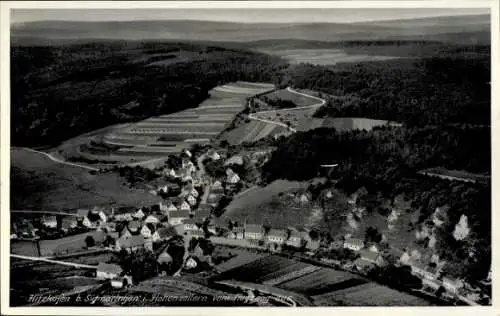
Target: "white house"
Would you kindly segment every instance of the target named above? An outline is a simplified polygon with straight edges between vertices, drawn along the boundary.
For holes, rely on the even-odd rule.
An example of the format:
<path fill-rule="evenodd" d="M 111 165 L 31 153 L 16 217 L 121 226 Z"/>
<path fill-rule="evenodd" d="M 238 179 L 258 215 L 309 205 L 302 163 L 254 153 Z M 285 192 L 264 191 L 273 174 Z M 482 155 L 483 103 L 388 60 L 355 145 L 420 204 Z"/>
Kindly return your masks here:
<path fill-rule="evenodd" d="M 191 218 L 188 218 L 183 221 L 184 226 L 184 230 L 197 230 L 199 229 L 197 225 L 195 220 Z"/>
<path fill-rule="evenodd" d="M 134 215 L 135 218 L 139 219 L 143 219 L 145 217 L 145 213 L 143 211 L 141 207 Z"/>
<path fill-rule="evenodd" d="M 221 158 L 219 154 L 214 150 L 209 150 L 207 154 L 207 157 L 211 158 L 213 160 L 219 160 Z"/>
<path fill-rule="evenodd" d="M 179 225 L 183 223 L 183 221 L 189 218 L 189 211 L 184 211 L 180 210 L 182 211 L 176 211 L 170 212 L 168 216 L 169 222 L 169 224 L 175 226 L 175 225 Z"/>
<path fill-rule="evenodd" d="M 143 237 L 148 239 L 153 237 L 152 236 L 155 232 L 155 226 L 152 224 L 148 223 L 148 224 L 143 225 L 140 232 L 142 236 L 145 236 Z"/>
<path fill-rule="evenodd" d="M 280 244 L 284 244 L 286 242 L 287 238 L 287 233 L 285 230 L 281 229 L 270 229 L 268 235 L 267 233 L 267 238 L 268 242 Z"/>
<path fill-rule="evenodd" d="M 232 174 L 227 176 L 226 181 L 227 183 L 231 184 L 235 184 L 239 182 L 240 180 L 240 176 L 239 178 L 238 174 L 234 173 Z"/>
<path fill-rule="evenodd" d="M 150 214 L 152 215 L 147 216 L 145 220 L 144 221 L 145 224 L 152 224 L 156 226 L 161 224 L 161 219 L 158 215 L 154 214 Z"/>
<path fill-rule="evenodd" d="M 93 211 L 97 213 L 100 219 L 101 223 L 105 223 L 112 218 L 112 210 L 107 208 L 97 208 Z"/>
<path fill-rule="evenodd" d="M 185 201 L 183 201 L 180 207 L 180 210 L 183 211 L 190 211 L 191 209 L 191 207 L 189 203 Z"/>
<path fill-rule="evenodd" d="M 56 216 L 44 216 L 42 219 L 42 225 L 46 227 L 53 228 L 57 228 L 57 220 Z"/>
<path fill-rule="evenodd" d="M 461 289 L 464 285 L 462 281 L 457 279 L 445 277 L 443 277 L 442 282 L 443 287 L 449 292 L 453 294 L 457 294 L 459 289 Z"/>
<path fill-rule="evenodd" d="M 346 248 L 355 251 L 359 251 L 364 247 L 364 243 L 362 240 L 355 238 L 346 238 L 344 242 L 344 248 Z"/>
<path fill-rule="evenodd" d="M 96 278 L 102 280 L 109 279 L 118 278 L 123 272 L 122 268 L 118 265 L 114 264 L 103 263 L 99 263 L 97 267 Z"/>
<path fill-rule="evenodd" d="M 199 192 L 194 188 L 193 187 L 191 191 L 190 192 L 190 193 L 193 197 L 198 198 L 199 196 Z"/>
<path fill-rule="evenodd" d="M 264 229 L 262 225 L 250 224 L 246 225 L 245 226 L 245 230 L 244 235 L 245 239 L 252 240 L 262 240 L 264 237 Z"/>
<path fill-rule="evenodd" d="M 286 242 L 287 245 L 298 248 L 302 247 L 304 243 L 303 235 L 299 231 L 295 230 L 293 230 L 290 232 L 290 236 Z"/>
<path fill-rule="evenodd" d="M 133 220 L 133 216 L 136 212 L 137 211 L 135 207 L 121 207 L 114 210 L 114 217 L 116 221 L 129 221 Z"/>
<path fill-rule="evenodd" d="M 184 149 L 182 153 L 186 155 L 186 156 L 190 158 L 192 157 L 192 153 L 187 149 Z"/>
<path fill-rule="evenodd" d="M 187 198 L 187 202 L 192 206 L 196 205 L 197 204 L 197 200 L 193 195 L 189 195 Z"/>
<path fill-rule="evenodd" d="M 165 170 L 164 174 L 167 176 L 174 177 L 172 178 L 177 178 L 178 176 L 175 170 L 173 169 L 169 169 Z"/>
<path fill-rule="evenodd" d="M 152 236 L 152 238 L 153 242 L 157 242 L 170 239 L 172 237 L 175 235 L 175 231 L 173 229 L 165 227 L 161 227 L 156 230 Z"/>

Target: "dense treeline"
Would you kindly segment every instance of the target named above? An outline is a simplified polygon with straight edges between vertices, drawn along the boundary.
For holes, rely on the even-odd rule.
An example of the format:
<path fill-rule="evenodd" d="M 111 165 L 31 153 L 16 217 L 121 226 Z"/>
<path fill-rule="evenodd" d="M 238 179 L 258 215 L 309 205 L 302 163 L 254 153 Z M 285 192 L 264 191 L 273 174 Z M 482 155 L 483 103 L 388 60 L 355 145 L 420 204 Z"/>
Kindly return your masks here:
<path fill-rule="evenodd" d="M 381 127 L 369 132 L 356 131 L 339 133 L 332 129 L 318 129 L 302 133 L 297 133 L 286 139 L 281 139 L 278 148 L 274 151 L 270 160 L 263 168 L 268 182 L 277 179 L 303 180 L 315 177 L 320 171 L 320 164 L 340 163 L 334 175 L 340 179 L 335 186 L 349 194 L 364 186 L 375 200 L 372 204 L 378 206 L 392 200 L 398 195 L 402 194 L 411 200 L 413 210 L 419 210 L 419 225 L 425 224 L 438 206 L 449 205 L 444 226 L 439 229 L 436 248 L 441 257 L 449 262 L 446 267 L 447 273 L 453 275 L 464 275 L 477 280 L 485 277 L 489 268 L 491 253 L 490 249 L 491 239 L 491 185 L 470 184 L 442 180 L 418 175 L 417 171 L 429 167 L 440 166 L 451 169 L 466 170 L 472 172 L 487 173 L 491 172 L 490 143 L 490 128 L 464 126 L 430 126 L 423 128 L 409 128 Z M 327 209 L 324 215 L 325 220 L 320 226 L 322 235 L 335 234 L 338 230 L 336 222 L 344 207 Z M 459 242 L 450 237 L 462 214 L 467 215 L 472 237 Z M 470 251 L 474 251 L 474 256 L 469 256 Z"/>
<path fill-rule="evenodd" d="M 11 56 L 12 64 L 12 144 L 30 146 L 46 144 L 53 144 L 76 135 L 119 122 L 139 120 L 150 116 L 170 113 L 196 106 L 209 96 L 208 91 L 217 85 L 236 80 L 279 82 L 283 69 L 287 68 L 287 63 L 276 57 L 272 57 L 259 53 L 200 45 L 178 44 L 134 44 L 117 43 L 113 44 L 93 44 L 74 46 L 50 47 L 13 47 Z M 170 52 L 165 55 L 165 65 L 147 65 L 143 53 L 165 52 L 166 48 Z M 171 54 L 176 54 L 177 58 L 172 58 Z"/>
<path fill-rule="evenodd" d="M 466 123 L 490 125 L 490 61 L 488 56 L 476 58 L 430 58 L 415 60 L 398 60 L 353 64 L 347 64 L 332 68 L 303 64 L 294 68 L 287 77 L 288 83 L 300 88 L 312 89 L 333 95 L 351 96 L 349 103 L 333 99 L 315 113 L 317 117 L 337 116 L 352 117 L 364 117 L 397 121 L 413 126 L 417 125 L 453 123 Z"/>

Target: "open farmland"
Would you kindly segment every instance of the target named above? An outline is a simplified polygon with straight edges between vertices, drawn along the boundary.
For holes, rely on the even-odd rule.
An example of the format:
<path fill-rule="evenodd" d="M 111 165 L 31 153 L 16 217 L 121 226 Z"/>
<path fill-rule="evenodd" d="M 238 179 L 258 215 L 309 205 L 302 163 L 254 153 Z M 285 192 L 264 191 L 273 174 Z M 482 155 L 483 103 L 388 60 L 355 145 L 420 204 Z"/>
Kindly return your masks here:
<path fill-rule="evenodd" d="M 244 109 L 248 97 L 271 90 L 275 87 L 270 84 L 243 82 L 242 81 L 215 87 L 209 92 L 210 97 L 201 103 L 198 107 L 171 114 L 154 117 L 135 123 L 114 129 L 102 136 L 92 138 L 93 142 L 86 146 L 80 146 L 80 150 L 85 154 L 89 153 L 97 159 L 101 156 L 105 158 L 111 156 L 122 162 L 128 161 L 146 159 L 150 157 L 162 156 L 172 153 L 177 153 L 193 144 L 198 143 L 202 144 L 208 142 L 220 134 L 235 115 Z"/>
<path fill-rule="evenodd" d="M 277 100 L 278 99 L 289 101 L 291 101 L 296 104 L 296 106 L 300 107 L 305 106 L 310 106 L 318 103 L 318 100 L 316 98 L 312 98 L 308 96 L 294 92 L 294 90 L 286 89 L 280 89 L 260 96 L 261 99 Z"/>
<path fill-rule="evenodd" d="M 267 137 L 269 136 L 280 135 L 288 132 L 287 128 L 273 124 L 255 120 L 251 120 L 247 123 L 243 123 L 239 125 L 235 128 L 225 132 L 219 136 L 219 139 L 228 141 L 232 145 L 236 145 L 244 143 L 251 143 Z"/>
<path fill-rule="evenodd" d="M 240 281 L 256 283 L 263 283 L 287 274 L 294 271 L 298 271 L 308 266 L 308 264 L 293 260 L 287 259 L 282 257 L 270 255 L 248 263 L 227 271 L 218 275 L 215 279 L 220 280 L 227 280 L 231 279 Z"/>
<path fill-rule="evenodd" d="M 132 205 L 136 206 L 149 205 L 159 202 L 159 198 L 142 191 L 129 189 L 123 185 L 123 180 L 116 175 L 108 174 L 92 174 L 87 170 L 72 166 L 60 164 L 51 160 L 47 157 L 38 153 L 20 149 L 11 149 L 11 208 L 16 209 L 49 210 L 60 211 L 66 209 L 75 209 L 81 207 L 88 207 L 96 205 Z"/>
<path fill-rule="evenodd" d="M 429 306 L 430 302 L 415 296 L 394 290 L 384 286 L 373 283 L 367 283 L 327 293 L 321 295 L 313 296 L 316 305 L 323 306 L 341 305 L 342 306 Z"/>
<path fill-rule="evenodd" d="M 227 254 L 231 253 L 233 257 L 230 259 L 217 265 L 217 270 L 221 272 L 225 272 L 238 267 L 255 261 L 261 258 L 266 256 L 265 254 L 254 252 L 249 252 L 249 251 L 236 248 L 229 248 L 217 246 L 214 253 Z"/>

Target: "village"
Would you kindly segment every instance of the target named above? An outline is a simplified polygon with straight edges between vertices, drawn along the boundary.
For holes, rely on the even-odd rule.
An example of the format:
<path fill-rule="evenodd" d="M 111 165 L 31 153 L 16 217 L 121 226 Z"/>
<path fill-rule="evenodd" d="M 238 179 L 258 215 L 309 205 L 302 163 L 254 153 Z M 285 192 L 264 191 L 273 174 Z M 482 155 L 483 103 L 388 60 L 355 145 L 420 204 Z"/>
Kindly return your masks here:
<path fill-rule="evenodd" d="M 398 259 L 394 264 L 398 267 L 407 267 L 412 274 L 420 279 L 422 286 L 417 290 L 451 300 L 458 298 L 471 302 L 479 297 L 478 291 L 461 280 L 445 276 L 436 264 L 424 264 L 407 251 L 381 250 L 375 242 L 365 242 L 365 236 L 344 235 L 341 239 L 326 243 L 317 233 L 306 228 L 286 228 L 266 227 L 261 223 L 242 221 L 223 221 L 215 211 L 220 207 L 219 202 L 224 196 L 237 194 L 249 185 L 233 170 L 244 163 L 241 156 L 228 156 L 209 147 L 195 156 L 187 149 L 177 158 L 180 163 L 178 168 L 163 167 L 163 180 L 149 193 L 161 196 L 162 200 L 159 204 L 136 207 L 95 206 L 91 208 L 79 209 L 72 215 L 45 215 L 39 220 L 26 220 L 13 222 L 11 240 L 36 240 L 39 256 L 48 258 L 99 249 L 105 249 L 116 253 L 144 251 L 154 251 L 160 266 L 166 267 L 174 260 L 168 252 L 168 242 L 176 238 L 182 238 L 185 249 L 182 265 L 174 275 L 181 276 L 180 270 L 194 269 L 203 262 L 208 269 L 215 269 L 211 256 L 206 256 L 199 246 L 189 247 L 193 240 L 205 240 L 222 247 L 253 249 L 252 251 L 289 255 L 363 275 L 369 275 L 373 269 L 380 269 L 388 264 L 385 259 L 387 252 Z M 99 263 L 95 278 L 109 281 L 112 287 L 120 288 L 134 284 L 133 277 L 117 264 Z M 80 246 L 58 247 L 48 252 L 41 251 L 38 241 L 42 239 L 62 238 L 74 235 L 87 236 Z M 214 178 L 208 174 L 205 166 L 213 161 L 224 167 L 224 174 Z M 364 209 L 356 204 L 356 195 L 349 202 L 354 211 L 363 213 Z M 309 203 L 310 196 L 305 192 L 295 198 L 301 203 Z M 167 273 L 164 268 L 159 274 Z M 484 282 L 491 282 L 491 276 Z M 312 203 L 310 207 L 319 207 Z"/>

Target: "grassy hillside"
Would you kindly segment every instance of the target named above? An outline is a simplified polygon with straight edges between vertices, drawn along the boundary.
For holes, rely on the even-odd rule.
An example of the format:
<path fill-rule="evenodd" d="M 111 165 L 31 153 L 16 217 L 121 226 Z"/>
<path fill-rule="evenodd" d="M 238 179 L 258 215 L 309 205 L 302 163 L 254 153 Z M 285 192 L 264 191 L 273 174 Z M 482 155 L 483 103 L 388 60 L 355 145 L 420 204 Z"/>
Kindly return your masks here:
<path fill-rule="evenodd" d="M 108 174 L 90 174 L 88 170 L 66 165 L 57 164 L 42 155 L 24 150 L 14 149 L 11 153 L 11 172 L 10 176 L 11 190 L 11 209 L 56 210 L 72 209 L 80 207 L 88 207 L 105 204 L 130 205 L 138 206 L 159 203 L 159 198 L 148 193 L 129 189 L 123 184 L 123 180 L 116 175 Z"/>

